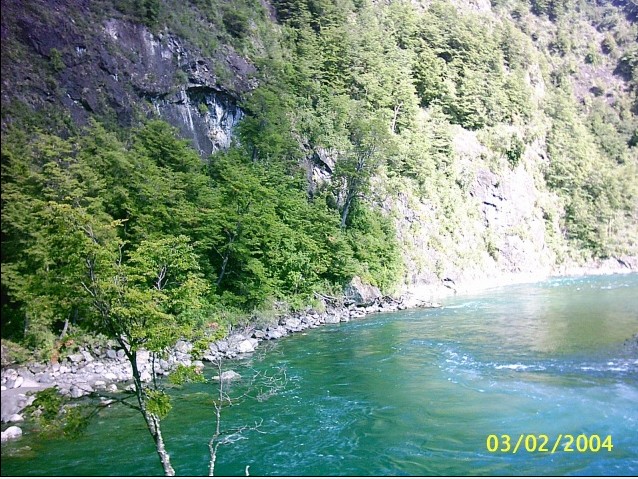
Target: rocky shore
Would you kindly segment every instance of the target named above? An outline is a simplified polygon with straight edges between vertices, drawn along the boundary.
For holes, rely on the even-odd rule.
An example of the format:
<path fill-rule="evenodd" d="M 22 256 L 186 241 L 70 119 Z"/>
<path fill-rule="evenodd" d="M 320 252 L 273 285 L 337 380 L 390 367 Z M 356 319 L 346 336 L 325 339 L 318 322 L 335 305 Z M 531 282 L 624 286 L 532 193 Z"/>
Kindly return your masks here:
<path fill-rule="evenodd" d="M 126 358 L 123 350 L 118 348 L 115 341 L 108 341 L 105 347 L 84 347 L 54 363 L 45 364 L 33 363 L 23 366 L 4 369 L 1 378 L 2 400 L 1 417 L 2 423 L 18 423 L 25 420 L 20 413 L 34 401 L 33 392 L 55 386 L 63 394 L 75 399 L 102 391 L 112 393 L 131 387 L 132 379 L 132 369 Z M 179 364 L 188 366 L 193 365 L 203 367 L 205 362 L 211 362 L 223 359 L 241 358 L 254 352 L 262 341 L 270 341 L 325 324 L 335 324 L 361 318 L 371 313 L 390 312 L 418 307 L 439 307 L 439 304 L 428 301 L 420 301 L 382 297 L 376 288 L 364 285 L 355 280 L 349 287 L 347 300 L 341 305 L 327 305 L 323 313 L 312 309 L 283 316 L 272 324 L 262 328 L 251 326 L 233 332 L 223 339 L 210 343 L 201 360 L 193 357 L 193 343 L 184 340 L 178 341 L 166 359 L 156 360 L 154 367 L 158 374 L 167 375 Z M 153 364 L 151 355 L 146 351 L 138 351 L 137 364 L 143 381 L 151 381 Z M 23 433 L 19 427 L 11 426 L 2 432 L 2 441 L 18 438 Z"/>
<path fill-rule="evenodd" d="M 155 369 L 158 374 L 167 375 L 179 364 L 204 367 L 204 363 L 224 359 L 240 358 L 254 352 L 262 341 L 274 340 L 325 324 L 335 324 L 361 318 L 371 313 L 390 312 L 412 308 L 424 308 L 441 307 L 435 300 L 458 293 L 468 293 L 509 284 L 540 281 L 552 276 L 578 276 L 584 274 L 610 274 L 638 272 L 638 257 L 614 258 L 585 265 L 565 267 L 560 271 L 539 275 L 502 275 L 489 280 L 473 281 L 465 279 L 450 280 L 435 284 L 413 285 L 406 296 L 397 299 L 382 296 L 378 289 L 362 283 L 359 278 L 354 278 L 345 291 L 345 301 L 324 297 L 325 311 L 321 312 L 312 309 L 283 316 L 266 327 L 249 326 L 239 331 L 233 331 L 223 339 L 210 343 L 201 360 L 193 357 L 193 344 L 187 341 L 178 341 L 166 359 L 156 360 Z M 43 364 L 33 363 L 23 366 L 3 369 L 1 376 L 1 423 L 18 423 L 24 420 L 20 413 L 33 401 L 32 392 L 55 386 L 64 394 L 72 398 L 78 398 L 101 391 L 115 393 L 130 386 L 132 381 L 132 370 L 122 350 L 117 348 L 115 342 L 111 341 L 104 347 L 83 348 L 55 363 Z M 138 353 L 138 367 L 144 381 L 151 381 L 152 359 L 148 352 L 142 351 Z M 18 426 L 11 426 L 2 432 L 2 442 L 20 437 L 22 432 Z"/>

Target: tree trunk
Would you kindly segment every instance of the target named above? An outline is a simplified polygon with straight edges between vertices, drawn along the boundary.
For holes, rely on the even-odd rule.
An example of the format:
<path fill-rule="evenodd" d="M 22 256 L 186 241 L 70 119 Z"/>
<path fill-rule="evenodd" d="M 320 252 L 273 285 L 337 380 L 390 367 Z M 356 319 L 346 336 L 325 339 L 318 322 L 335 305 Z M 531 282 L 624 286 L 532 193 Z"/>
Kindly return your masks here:
<path fill-rule="evenodd" d="M 393 118 L 391 124 L 391 129 L 392 133 L 395 133 L 396 128 L 396 124 L 400 110 L 404 102 L 400 102 L 399 104 L 395 106 L 394 111 Z"/>
<path fill-rule="evenodd" d="M 158 455 L 166 476 L 175 476 L 175 471 L 170 461 L 170 456 L 166 450 L 165 445 L 161 431 L 161 425 L 159 417 L 147 411 L 145 402 L 141 377 L 137 364 L 137 356 L 136 351 L 130 349 L 121 338 L 117 338 L 120 345 L 123 349 L 132 367 L 133 377 L 135 387 L 135 391 L 140 409 L 145 420 L 149 431 L 154 441 Z"/>
<path fill-rule="evenodd" d="M 349 211 L 356 196 L 356 191 L 353 185 L 349 190 L 344 203 L 344 207 L 342 212 L 341 219 L 340 228 L 345 230 L 346 223 L 349 213 Z"/>
<path fill-rule="evenodd" d="M 166 450 L 165 445 L 161 431 L 160 420 L 156 415 L 143 411 L 146 422 L 147 422 L 148 428 L 154 440 L 157 452 L 164 470 L 165 476 L 175 476 L 175 471 L 171 463 L 169 454 Z"/>

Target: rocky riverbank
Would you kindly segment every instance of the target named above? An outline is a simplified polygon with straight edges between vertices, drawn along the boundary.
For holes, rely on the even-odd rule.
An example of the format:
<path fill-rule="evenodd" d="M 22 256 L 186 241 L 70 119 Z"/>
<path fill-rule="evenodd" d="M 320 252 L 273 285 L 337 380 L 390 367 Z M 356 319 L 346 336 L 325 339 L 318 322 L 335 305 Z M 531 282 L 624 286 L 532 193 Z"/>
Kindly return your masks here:
<path fill-rule="evenodd" d="M 280 317 L 274 323 L 264 327 L 250 326 L 239 331 L 233 331 L 226 338 L 210 343 L 201 360 L 193 356 L 193 344 L 187 341 L 179 341 L 170 352 L 167 358 L 156 361 L 154 370 L 161 375 L 168 375 L 178 364 L 203 366 L 206 361 L 211 362 L 220 359 L 240 358 L 253 352 L 259 347 L 260 342 L 274 340 L 325 324 L 335 324 L 361 318 L 371 313 L 386 312 L 423 307 L 439 307 L 435 300 L 458 293 L 469 293 L 510 284 L 540 281 L 552 276 L 577 276 L 583 274 L 606 274 L 629 273 L 638 271 L 638 257 L 622 257 L 580 265 L 566 266 L 552 274 L 529 275 L 523 274 L 500 275 L 475 281 L 465 278 L 459 278 L 455 281 L 450 278 L 436 284 L 413 285 L 405 296 L 398 299 L 382 296 L 378 289 L 362 283 L 358 278 L 354 278 L 345 291 L 345 300 L 341 303 L 335 299 L 324 297 L 325 311 L 308 310 Z M 130 386 L 132 379 L 132 369 L 122 350 L 117 348 L 115 342 L 111 341 L 104 347 L 85 347 L 55 363 L 43 364 L 33 363 L 23 366 L 3 369 L 1 376 L 2 411 L 1 416 L 2 423 L 18 423 L 24 420 L 20 413 L 33 401 L 32 392 L 55 386 L 64 394 L 74 398 L 78 398 L 102 391 L 113 393 Z M 141 350 L 138 354 L 138 367 L 144 381 L 151 381 L 152 359 L 149 353 Z M 2 432 L 2 441 L 20 437 L 21 429 L 13 426 Z"/>
<path fill-rule="evenodd" d="M 72 398 L 78 398 L 101 391 L 114 393 L 132 386 L 132 369 L 126 358 L 123 350 L 118 348 L 115 341 L 108 341 L 105 346 L 83 347 L 77 352 L 62 358 L 58 362 L 45 364 L 33 363 L 23 366 L 4 369 L 1 376 L 2 400 L 2 423 L 18 423 L 25 420 L 20 413 L 33 401 L 33 392 L 51 387 L 57 387 L 61 393 Z M 354 282 L 345 305 L 327 306 L 324 312 L 309 310 L 280 317 L 275 323 L 262 328 L 250 326 L 239 331 L 234 331 L 224 339 L 210 343 L 201 360 L 193 356 L 193 344 L 188 341 L 178 341 L 166 358 L 155 361 L 155 371 L 161 375 L 167 375 L 179 364 L 188 366 L 193 365 L 203 367 L 206 361 L 210 362 L 222 359 L 240 358 L 254 352 L 262 341 L 274 340 L 325 324 L 335 324 L 360 318 L 372 313 L 397 311 L 413 307 L 439 307 L 439 304 L 426 301 L 410 301 L 380 296 L 379 291 Z M 137 364 L 143 381 L 151 381 L 153 364 L 151 355 L 146 351 L 138 351 Z M 20 427 L 11 427 L 2 432 L 2 442 L 22 436 Z"/>

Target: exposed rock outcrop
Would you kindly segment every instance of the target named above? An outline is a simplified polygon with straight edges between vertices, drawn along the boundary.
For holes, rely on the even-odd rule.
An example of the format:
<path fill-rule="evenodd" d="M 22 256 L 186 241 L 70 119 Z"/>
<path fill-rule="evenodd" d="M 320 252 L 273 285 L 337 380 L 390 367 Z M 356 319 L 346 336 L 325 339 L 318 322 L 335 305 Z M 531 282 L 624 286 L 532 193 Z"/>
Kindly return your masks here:
<path fill-rule="evenodd" d="M 2 2 L 2 110 L 18 101 L 36 110 L 68 111 L 75 124 L 83 125 L 93 116 L 125 127 L 134 126 L 141 117 L 158 116 L 179 129 L 183 137 L 189 139 L 203 157 L 230 145 L 232 130 L 243 114 L 237 104 L 241 95 L 256 86 L 251 77 L 255 67 L 226 45 L 205 54 L 186 40 L 166 31 L 153 33 L 148 27 L 128 20 L 116 12 L 95 12 L 88 1 L 66 0 L 51 4 L 42 0 L 33 0 L 26 10 L 20 1 L 8 0 Z M 22 52 L 18 61 L 9 53 L 16 48 Z"/>
<path fill-rule="evenodd" d="M 344 293 L 347 300 L 353 302 L 357 305 L 368 305 L 372 303 L 376 300 L 382 297 L 381 292 L 378 287 L 363 283 L 360 277 L 355 276 L 346 287 Z"/>

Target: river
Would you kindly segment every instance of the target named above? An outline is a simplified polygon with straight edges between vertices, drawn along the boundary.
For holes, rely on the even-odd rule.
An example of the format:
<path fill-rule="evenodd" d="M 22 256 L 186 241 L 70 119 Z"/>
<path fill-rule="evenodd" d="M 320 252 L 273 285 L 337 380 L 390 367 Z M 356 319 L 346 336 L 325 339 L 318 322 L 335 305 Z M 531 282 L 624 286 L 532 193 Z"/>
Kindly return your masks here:
<path fill-rule="evenodd" d="M 224 425 L 237 428 L 263 419 L 260 431 L 245 431 L 245 439 L 220 448 L 216 474 L 243 475 L 248 464 L 253 475 L 638 475 L 638 350 L 635 340 L 627 341 L 638 332 L 638 274 L 555 279 L 540 283 L 511 286 L 443 300 L 444 308 L 373 315 L 361 320 L 322 327 L 273 342 L 268 353 L 230 366 L 248 378 L 251 370 L 266 372 L 285 371 L 288 382 L 282 391 L 267 400 L 248 399 L 223 410 Z M 157 475 L 162 473 L 149 436 L 138 414 L 114 405 L 101 413 L 84 436 L 78 439 L 36 439 L 31 435 L 2 447 L 2 475 Z M 207 442 L 213 429 L 211 385 L 199 384 L 172 390 L 175 406 L 164 423 L 167 443 L 178 475 L 206 475 L 208 462 Z M 609 441 L 596 452 L 588 450 L 597 444 L 593 435 Z M 573 452 L 564 451 L 569 434 L 574 436 Z M 548 452 L 538 452 L 544 439 L 546 434 Z M 521 434 L 525 435 L 515 454 L 513 449 Z M 506 448 L 504 434 L 511 436 L 511 448 Z M 239 382 L 232 393 L 244 392 Z"/>

